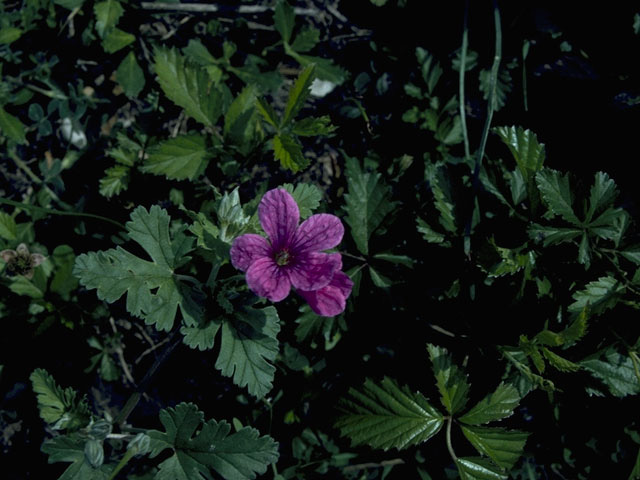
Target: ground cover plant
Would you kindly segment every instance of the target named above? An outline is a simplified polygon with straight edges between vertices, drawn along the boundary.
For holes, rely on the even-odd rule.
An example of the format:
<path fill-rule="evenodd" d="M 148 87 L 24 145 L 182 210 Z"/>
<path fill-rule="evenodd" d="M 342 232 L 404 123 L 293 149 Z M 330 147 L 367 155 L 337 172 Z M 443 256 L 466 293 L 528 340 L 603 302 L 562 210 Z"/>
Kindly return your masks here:
<path fill-rule="evenodd" d="M 123 0 L 0 0 L 0 320 L 0 438 L 2 478 L 115 479 L 457 479 L 640 479 L 640 426 L 637 413 L 640 390 L 640 252 L 635 165 L 640 77 L 631 53 L 640 50 L 640 11 L 581 7 L 579 23 L 574 11 L 522 2 L 452 2 L 424 5 L 416 0 L 185 2 L 135 2 Z M 595 25 L 614 34 L 594 37 Z"/>

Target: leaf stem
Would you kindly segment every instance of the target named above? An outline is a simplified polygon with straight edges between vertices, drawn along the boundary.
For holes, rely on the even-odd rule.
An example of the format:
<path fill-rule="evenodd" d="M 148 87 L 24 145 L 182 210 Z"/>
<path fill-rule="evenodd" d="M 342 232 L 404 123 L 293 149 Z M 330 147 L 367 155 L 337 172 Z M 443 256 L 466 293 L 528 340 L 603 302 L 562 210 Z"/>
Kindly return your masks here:
<path fill-rule="evenodd" d="M 135 454 L 136 453 L 133 449 L 128 449 L 120 461 L 116 466 L 108 478 L 108 480 L 113 480 L 116 476 L 128 462 Z"/>
<path fill-rule="evenodd" d="M 463 136 L 465 152 L 465 158 L 470 158 L 470 151 L 468 133 L 466 121 L 465 94 L 465 82 L 466 60 L 468 44 L 468 18 L 469 0 L 465 0 L 465 5 L 463 25 L 463 33 L 461 50 L 460 55 L 459 88 L 459 111 Z"/>
<path fill-rule="evenodd" d="M 453 419 L 452 415 L 447 417 L 446 438 L 446 443 L 448 451 L 454 462 L 457 462 L 457 457 L 453 449 L 451 438 L 451 431 Z"/>
<path fill-rule="evenodd" d="M 125 226 L 118 222 L 109 218 L 93 214 L 77 212 L 67 212 L 59 210 L 46 208 L 14 201 L 0 197 L 0 205 L 2 203 L 26 210 L 50 214 L 92 218 L 101 220 L 112 224 L 125 231 Z"/>
<path fill-rule="evenodd" d="M 179 328 L 176 328 L 169 337 L 169 342 L 165 349 L 161 352 L 138 385 L 134 393 L 128 399 L 123 408 L 115 419 L 113 423 L 118 425 L 122 425 L 137 405 L 142 395 L 149 385 L 155 374 L 162 365 L 169 357 L 182 340 L 181 336 L 179 334 Z"/>

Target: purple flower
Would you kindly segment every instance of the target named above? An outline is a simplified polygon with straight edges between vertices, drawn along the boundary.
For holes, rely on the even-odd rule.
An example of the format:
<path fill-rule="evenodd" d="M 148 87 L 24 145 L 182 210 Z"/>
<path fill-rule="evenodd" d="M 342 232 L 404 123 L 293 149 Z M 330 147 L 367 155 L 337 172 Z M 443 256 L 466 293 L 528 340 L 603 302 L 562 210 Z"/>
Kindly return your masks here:
<path fill-rule="evenodd" d="M 320 252 L 338 246 L 344 234 L 344 228 L 340 220 L 334 215 L 324 214 L 313 215 L 299 225 L 299 209 L 293 197 L 284 189 L 275 189 L 267 192 L 263 197 L 258 208 L 259 220 L 270 241 L 259 235 L 247 234 L 237 237 L 233 242 L 230 253 L 233 266 L 245 272 L 248 286 L 258 295 L 274 302 L 280 301 L 287 297 L 293 285 L 306 300 L 318 315 L 332 316 L 342 312 L 353 285 L 350 279 L 340 270 L 342 266 L 341 255 L 337 253 L 330 254 Z"/>

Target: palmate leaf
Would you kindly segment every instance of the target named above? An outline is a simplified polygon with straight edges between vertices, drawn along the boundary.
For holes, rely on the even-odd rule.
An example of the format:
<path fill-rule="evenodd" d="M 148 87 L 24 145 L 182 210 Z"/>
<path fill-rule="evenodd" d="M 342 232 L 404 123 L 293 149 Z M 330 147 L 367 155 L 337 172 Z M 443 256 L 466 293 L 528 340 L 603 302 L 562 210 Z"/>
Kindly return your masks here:
<path fill-rule="evenodd" d="M 197 134 L 188 134 L 165 140 L 150 148 L 141 170 L 145 172 L 160 175 L 165 175 L 167 179 L 187 180 L 193 180 L 203 173 L 212 155 L 211 151 L 207 148 L 205 136 Z"/>
<path fill-rule="evenodd" d="M 480 425 L 499 420 L 511 416 L 520 400 L 520 396 L 518 391 L 513 385 L 501 383 L 493 393 L 489 394 L 465 414 L 459 418 L 460 421 L 469 425 Z"/>
<path fill-rule="evenodd" d="M 612 204 L 618 195 L 617 187 L 614 181 L 604 172 L 597 172 L 595 175 L 594 183 L 590 191 L 589 208 L 586 215 L 586 222 L 591 222 L 595 215 L 612 205 Z"/>
<path fill-rule="evenodd" d="M 222 324 L 220 351 L 215 366 L 225 376 L 232 377 L 235 384 L 241 387 L 247 387 L 250 394 L 258 398 L 262 398 L 271 390 L 275 371 L 273 364 L 278 352 L 278 345 L 277 335 L 280 329 L 278 313 L 274 307 L 267 307 L 262 309 L 248 309 L 236 312 L 232 318 L 225 318 Z"/>
<path fill-rule="evenodd" d="M 511 469 L 520 457 L 529 434 L 525 432 L 511 431 L 500 428 L 496 428 L 460 425 L 464 435 L 480 454 L 487 456 L 497 465 L 504 469 Z"/>
<path fill-rule="evenodd" d="M 350 227 L 351 234 L 359 251 L 365 255 L 369 255 L 369 240 L 372 234 L 380 225 L 388 213 L 394 209 L 394 203 L 390 199 L 390 188 L 384 183 L 379 173 L 371 173 L 363 171 L 358 160 L 354 158 L 346 157 L 346 172 L 348 188 L 348 192 L 345 196 L 345 205 L 347 216 L 345 220 Z"/>
<path fill-rule="evenodd" d="M 619 353 L 614 347 L 610 346 L 602 352 L 593 358 L 589 358 L 579 362 L 580 366 L 587 370 L 596 378 L 602 381 L 613 395 L 617 397 L 624 397 L 628 395 L 635 395 L 640 394 L 640 380 L 636 375 L 633 362 L 629 356 Z"/>
<path fill-rule="evenodd" d="M 176 49 L 158 48 L 154 51 L 154 66 L 158 81 L 166 96 L 177 105 L 185 109 L 187 114 L 207 126 L 213 126 L 222 112 L 222 96 L 214 86 L 210 85 L 209 77 L 205 70 L 195 65 L 188 65 Z"/>
<path fill-rule="evenodd" d="M 57 385 L 52 376 L 45 369 L 35 369 L 30 376 L 33 390 L 37 394 L 38 406 L 41 418 L 57 430 L 74 430 L 86 426 L 89 422 L 91 414 L 85 398 L 76 399 L 77 393 L 73 388 L 69 387 L 63 389 Z"/>
<path fill-rule="evenodd" d="M 427 348 L 432 363 L 433 371 L 436 380 L 436 384 L 441 395 L 441 401 L 449 413 L 453 415 L 461 411 L 466 405 L 468 399 L 469 385 L 467 377 L 457 366 L 453 364 L 452 360 L 446 349 L 431 344 L 427 344 Z"/>
<path fill-rule="evenodd" d="M 456 459 L 456 463 L 461 480 L 507 480 L 508 476 L 498 467 L 485 458 L 479 457 L 464 457 Z"/>
<path fill-rule="evenodd" d="M 188 254 L 192 248 L 193 238 L 186 237 L 180 229 L 171 240 L 169 233 L 170 217 L 166 211 L 157 206 L 152 206 L 149 211 L 140 205 L 131 215 L 131 220 L 126 225 L 130 237 L 142 246 L 152 260 L 144 260 L 119 247 L 105 251 L 93 252 L 77 256 L 73 272 L 79 279 L 81 284 L 90 289 L 96 288 L 99 299 L 112 303 L 126 293 L 127 297 L 126 307 L 131 314 L 144 319 L 147 324 L 154 324 L 158 330 L 168 331 L 172 328 L 177 310 L 179 305 L 185 324 L 194 326 L 198 324 L 202 313 L 197 301 L 198 289 L 177 279 L 173 270 L 189 259 Z"/>
<path fill-rule="evenodd" d="M 553 213 L 560 216 L 565 220 L 580 227 L 582 223 L 578 218 L 572 208 L 573 198 L 569 183 L 568 174 L 563 175 L 558 171 L 546 168 L 540 171 L 536 175 L 536 181 L 539 190 L 546 204 Z"/>
<path fill-rule="evenodd" d="M 161 410 L 159 417 L 166 431 L 149 430 L 148 434 L 151 439 L 151 451 L 150 455 L 153 459 L 166 449 L 172 449 L 174 454 L 159 464 L 159 470 L 155 477 L 156 480 L 199 480 L 212 477 L 210 472 L 214 471 L 227 480 L 250 480 L 265 472 L 268 465 L 276 461 L 278 457 L 278 444 L 269 436 L 260 436 L 258 431 L 247 426 L 230 435 L 231 426 L 224 421 L 218 422 L 212 419 L 204 422 L 204 414 L 198 410 L 196 404 L 182 403 L 175 407 Z"/>
<path fill-rule="evenodd" d="M 353 388 L 349 390 L 349 397 L 342 399 L 341 407 L 345 412 L 334 425 L 340 429 L 342 435 L 350 437 L 354 445 L 363 444 L 386 450 L 393 448 L 400 449 L 419 444 L 434 436 L 442 427 L 444 420 L 442 415 L 430 405 L 421 393 L 413 392 L 406 387 L 399 387 L 394 380 L 385 377 L 379 385 L 367 378 L 361 392 Z"/>
<path fill-rule="evenodd" d="M 62 435 L 46 441 L 42 444 L 42 451 L 49 456 L 49 463 L 66 462 L 71 462 L 71 464 L 57 480 L 107 480 L 110 474 L 113 469 L 113 465 L 103 465 L 98 468 L 94 468 L 88 461 L 85 454 L 85 447 L 86 439 L 75 436 Z"/>
<path fill-rule="evenodd" d="M 310 93 L 310 87 L 315 77 L 315 65 L 311 64 L 306 67 L 299 75 L 289 93 L 289 95 L 280 126 L 283 127 L 289 124 L 296 116 L 303 106 Z"/>

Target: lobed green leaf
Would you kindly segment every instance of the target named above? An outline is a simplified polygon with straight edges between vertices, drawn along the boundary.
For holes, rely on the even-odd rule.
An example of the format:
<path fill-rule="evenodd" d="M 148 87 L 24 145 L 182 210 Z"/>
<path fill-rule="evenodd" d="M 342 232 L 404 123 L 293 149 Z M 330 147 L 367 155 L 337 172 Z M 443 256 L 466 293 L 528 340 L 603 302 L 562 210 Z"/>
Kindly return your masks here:
<path fill-rule="evenodd" d="M 509 384 L 501 383 L 493 393 L 489 394 L 466 413 L 459 418 L 460 421 L 469 425 L 480 425 L 510 417 L 521 400 L 518 390 L 513 385 Z"/>
<path fill-rule="evenodd" d="M 452 359 L 446 349 L 431 344 L 427 344 L 427 348 L 432 364 L 433 372 L 436 379 L 436 384 L 441 395 L 441 402 L 450 414 L 453 415 L 459 412 L 465 407 L 468 400 L 469 384 L 466 376 L 457 366 L 453 364 Z"/>

